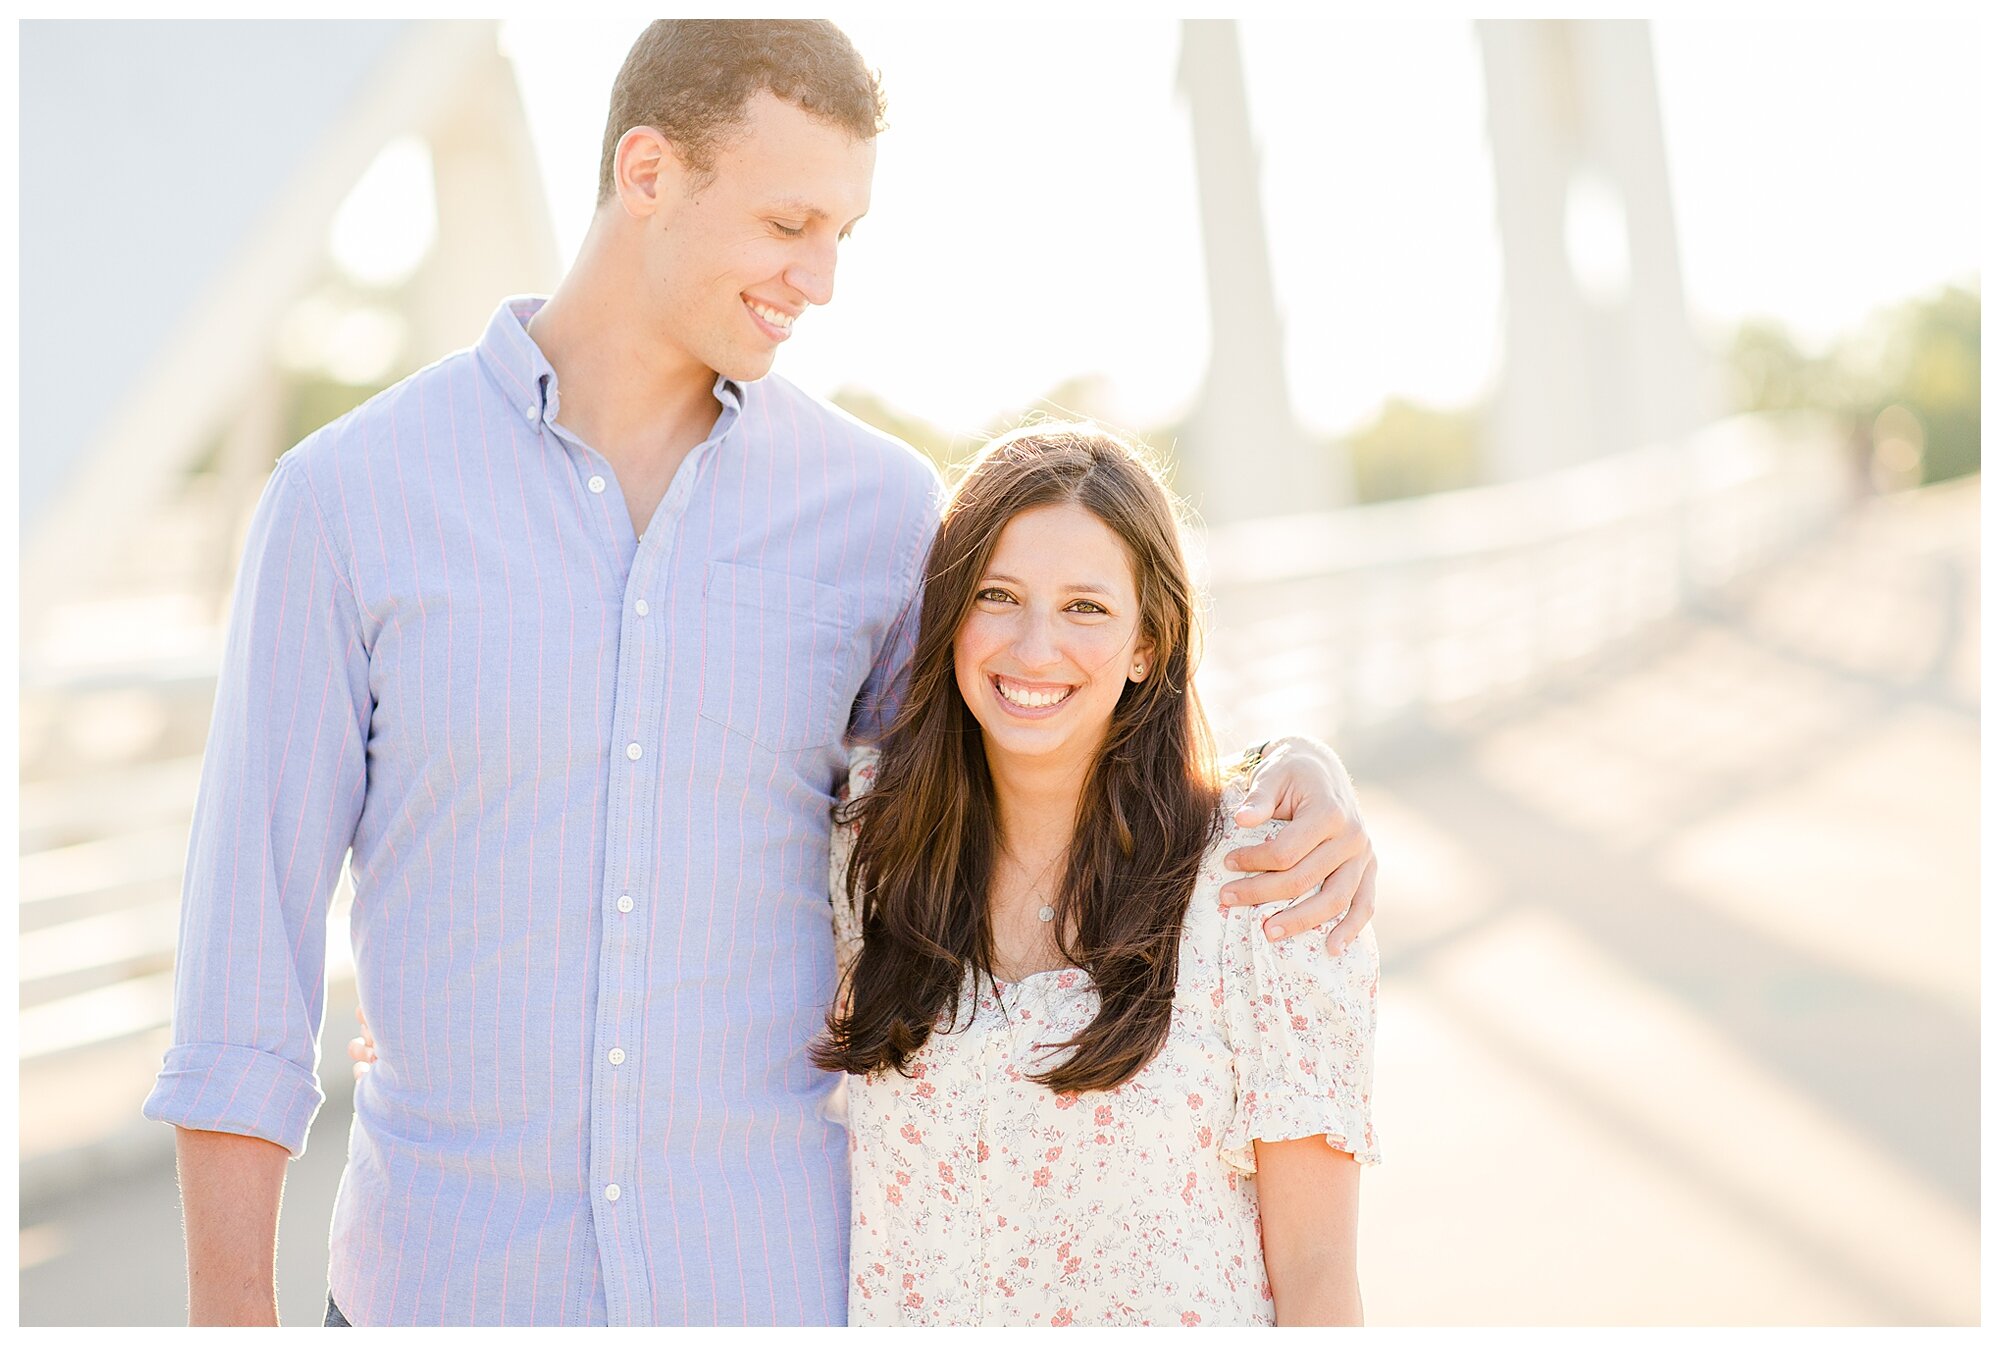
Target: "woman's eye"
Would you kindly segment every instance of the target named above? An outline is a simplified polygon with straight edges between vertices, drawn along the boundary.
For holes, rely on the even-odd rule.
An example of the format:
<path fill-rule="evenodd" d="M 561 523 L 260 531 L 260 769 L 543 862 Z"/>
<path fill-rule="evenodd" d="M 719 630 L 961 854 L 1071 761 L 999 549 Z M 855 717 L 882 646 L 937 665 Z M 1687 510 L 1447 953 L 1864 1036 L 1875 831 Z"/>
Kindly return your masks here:
<path fill-rule="evenodd" d="M 989 588 L 978 591 L 975 598 L 980 601 L 1007 602 L 1013 602 L 1012 596 L 1005 591 Z"/>
<path fill-rule="evenodd" d="M 1078 600 L 1071 605 L 1072 610 L 1081 611 L 1090 615 L 1103 615 L 1107 613 L 1107 609 L 1090 600 Z"/>
<path fill-rule="evenodd" d="M 785 237 L 797 237 L 803 234 L 804 226 L 792 227 L 776 221 L 771 221 L 772 227 Z"/>

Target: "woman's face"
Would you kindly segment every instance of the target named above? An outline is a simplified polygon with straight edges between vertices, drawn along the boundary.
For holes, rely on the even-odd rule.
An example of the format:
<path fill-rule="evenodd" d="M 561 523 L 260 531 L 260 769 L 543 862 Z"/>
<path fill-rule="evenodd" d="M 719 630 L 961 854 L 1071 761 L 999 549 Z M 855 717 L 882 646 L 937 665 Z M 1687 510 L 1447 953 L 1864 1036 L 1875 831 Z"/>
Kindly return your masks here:
<path fill-rule="evenodd" d="M 1086 762 L 1102 744 L 1125 683 L 1151 675 L 1151 643 L 1141 637 L 1137 591 L 1131 558 L 1119 537 L 1091 512 L 1071 502 L 1026 510 L 1005 524 L 984 574 L 976 582 L 975 601 L 953 640 L 957 686 L 980 726 L 989 761 L 1060 764 Z"/>

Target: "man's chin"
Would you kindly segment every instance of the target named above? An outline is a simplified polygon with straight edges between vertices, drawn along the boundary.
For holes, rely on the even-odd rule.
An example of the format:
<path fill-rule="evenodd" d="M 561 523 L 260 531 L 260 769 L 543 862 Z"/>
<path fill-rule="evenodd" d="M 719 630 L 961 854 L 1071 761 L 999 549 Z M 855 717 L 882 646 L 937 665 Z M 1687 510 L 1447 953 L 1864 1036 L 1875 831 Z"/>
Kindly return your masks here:
<path fill-rule="evenodd" d="M 710 367 L 723 376 L 735 381 L 746 383 L 758 381 L 768 375 L 774 367 L 777 352 L 773 349 L 761 352 L 730 352 L 711 362 Z"/>

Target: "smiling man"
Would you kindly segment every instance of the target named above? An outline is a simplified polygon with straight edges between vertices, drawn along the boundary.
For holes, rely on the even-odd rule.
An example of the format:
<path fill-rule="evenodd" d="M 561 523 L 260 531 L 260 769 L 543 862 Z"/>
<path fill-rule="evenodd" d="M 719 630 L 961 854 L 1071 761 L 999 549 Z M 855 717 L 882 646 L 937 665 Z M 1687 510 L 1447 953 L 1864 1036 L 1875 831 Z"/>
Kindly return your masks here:
<path fill-rule="evenodd" d="M 193 1323 L 274 1323 L 274 1239 L 284 1171 L 315 1115 L 327 900 L 351 847 L 355 968 L 380 1059 L 357 1088 L 350 1151 L 331 1229 L 329 1324 L 839 1323 L 844 1315 L 848 1216 L 845 1132 L 825 1111 L 835 1081 L 805 1059 L 835 975 L 828 899 L 829 811 L 851 740 L 875 737 L 894 713 L 924 554 L 939 517 L 937 473 L 916 453 L 767 374 L 795 325 L 832 299 L 839 243 L 868 210 L 881 90 L 840 31 L 822 22 L 660 21 L 642 34 L 617 77 L 604 142 L 598 209 L 576 264 L 550 298 L 503 301 L 477 344 L 420 371 L 286 453 L 259 504 L 239 581 L 186 868 L 173 1043 L 145 1113 L 178 1129 Z M 1297 816 L 1244 882 L 1253 901 L 1296 896 L 1332 872 L 1325 890 L 1285 918 L 1297 930 L 1348 911 L 1335 939 L 1368 919 L 1373 860 L 1337 767 L 1307 748 L 1265 763 L 1261 805 Z"/>

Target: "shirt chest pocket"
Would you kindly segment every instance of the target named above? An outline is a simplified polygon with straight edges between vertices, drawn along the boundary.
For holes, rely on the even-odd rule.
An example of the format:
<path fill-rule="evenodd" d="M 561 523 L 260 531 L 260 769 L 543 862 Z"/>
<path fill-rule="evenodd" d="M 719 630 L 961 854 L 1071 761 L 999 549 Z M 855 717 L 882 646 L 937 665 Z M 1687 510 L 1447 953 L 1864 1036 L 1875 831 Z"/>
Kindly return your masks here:
<path fill-rule="evenodd" d="M 718 561 L 709 564 L 704 586 L 703 613 L 704 625 L 701 716 L 774 751 L 790 751 L 827 746 L 840 740 L 859 681 L 851 651 L 856 642 L 845 593 L 835 587 L 790 573 Z"/>

